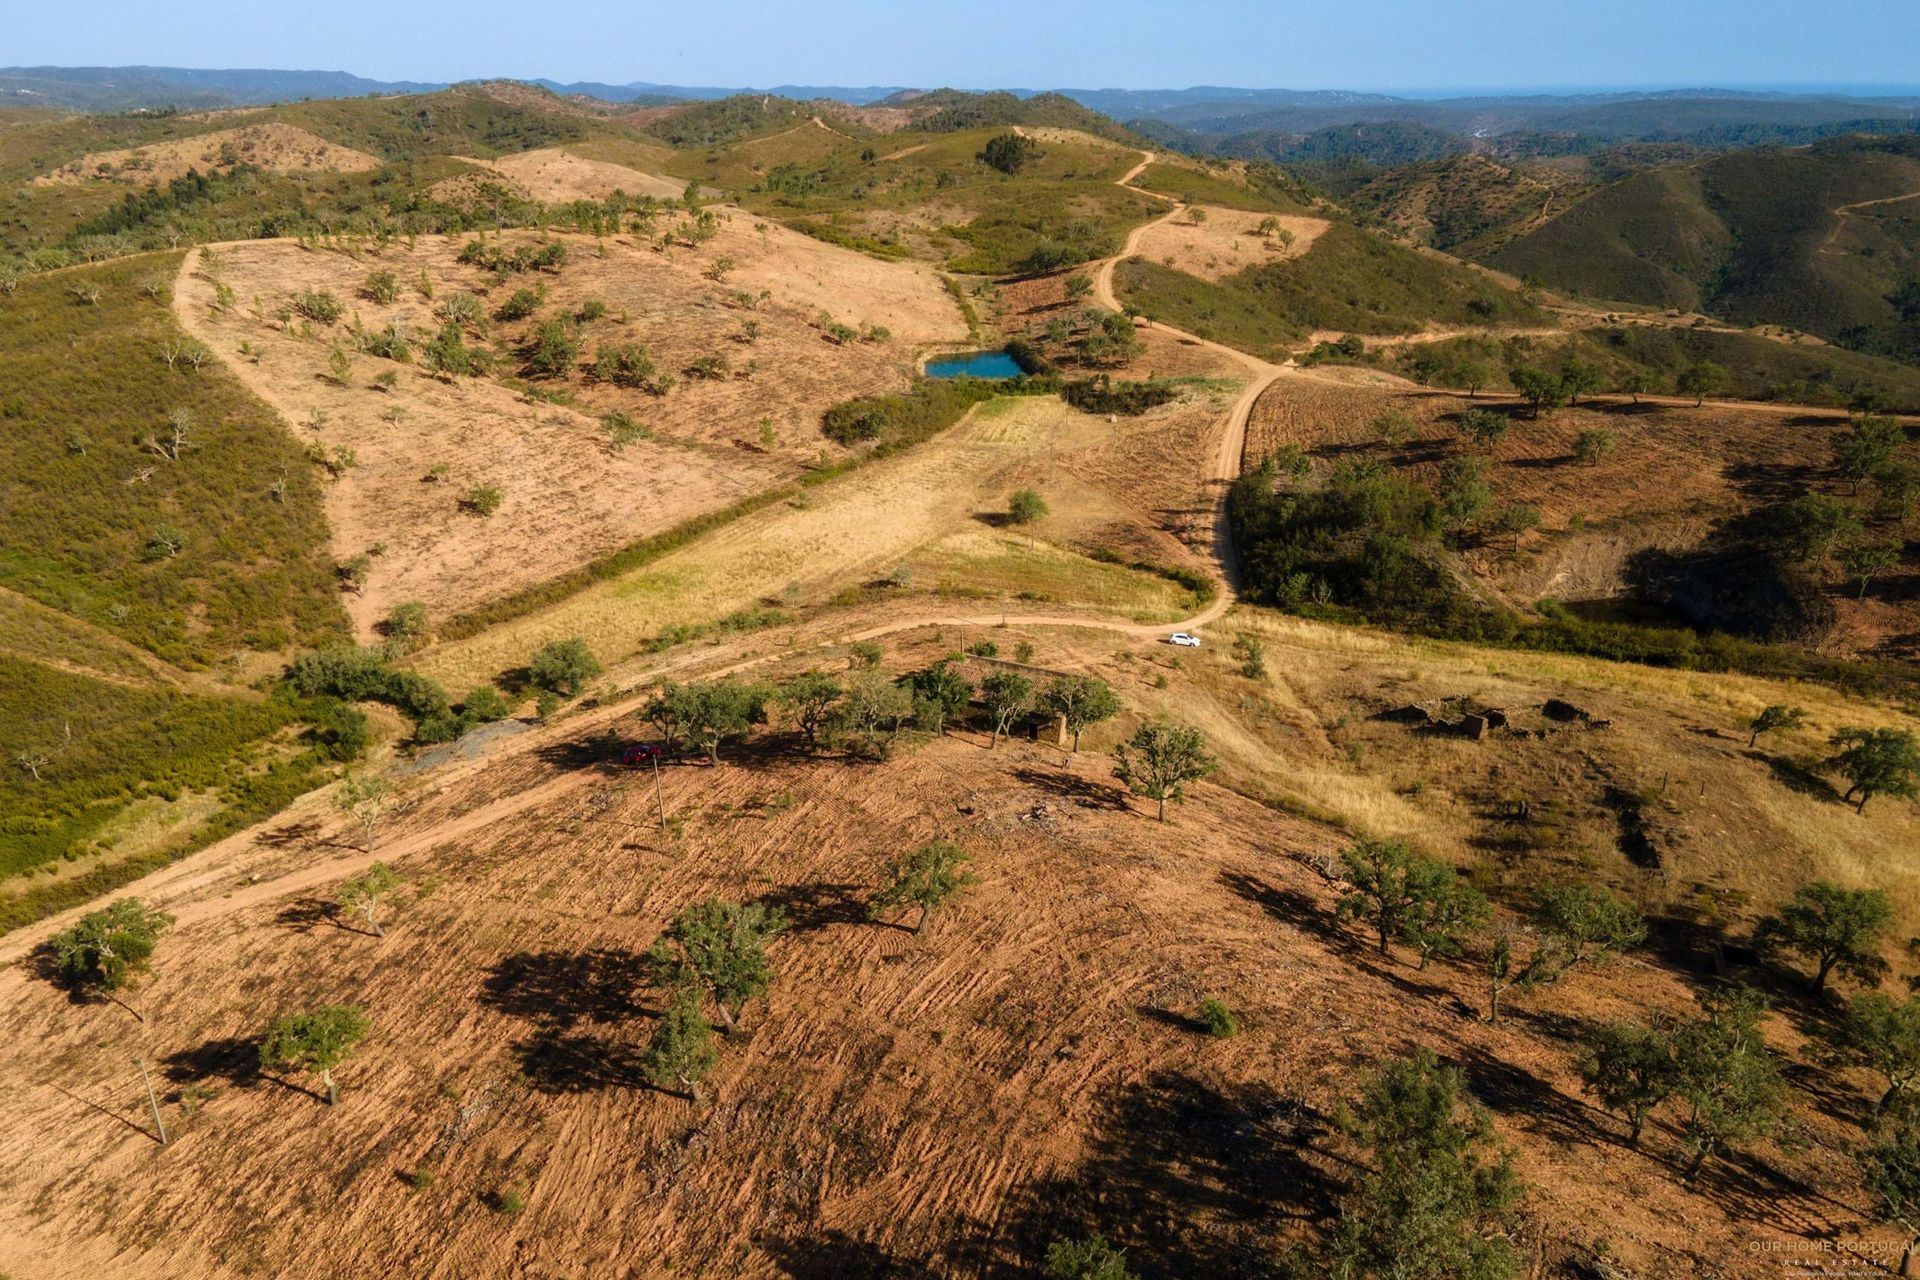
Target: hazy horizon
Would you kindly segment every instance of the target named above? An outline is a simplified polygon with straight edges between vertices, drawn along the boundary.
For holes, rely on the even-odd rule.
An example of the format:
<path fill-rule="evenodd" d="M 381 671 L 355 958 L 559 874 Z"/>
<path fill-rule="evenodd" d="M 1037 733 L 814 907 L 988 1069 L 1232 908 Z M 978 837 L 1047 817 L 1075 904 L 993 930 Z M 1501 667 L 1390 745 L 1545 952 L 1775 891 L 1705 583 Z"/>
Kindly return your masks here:
<path fill-rule="evenodd" d="M 502 0 L 397 9 L 367 0 L 343 0 L 322 10 L 286 10 L 262 24 L 251 7 L 201 0 L 160 8 L 130 0 L 101 0 L 84 24 L 49 8 L 22 12 L 11 21 L 9 61 L 18 66 L 342 69 L 372 80 L 450 82 L 480 78 L 754 87 L 776 85 L 1129 88 L 1211 85 L 1388 93 L 1411 97 L 1543 93 L 1644 92 L 1670 88 L 1876 93 L 1914 91 L 1912 52 L 1920 46 L 1920 5 L 1866 0 L 1808 23 L 1804 8 L 1781 0 L 1700 0 L 1681 11 L 1659 0 L 1542 5 L 1532 0 L 1485 0 L 1441 13 L 1415 0 L 1361 0 L 1339 7 L 1237 0 L 1176 8 L 1134 0 L 1032 6 L 1007 0 L 980 0 L 965 11 L 859 0 L 801 10 L 756 0 L 715 0 L 699 8 L 581 0 L 562 22 L 542 23 Z"/>

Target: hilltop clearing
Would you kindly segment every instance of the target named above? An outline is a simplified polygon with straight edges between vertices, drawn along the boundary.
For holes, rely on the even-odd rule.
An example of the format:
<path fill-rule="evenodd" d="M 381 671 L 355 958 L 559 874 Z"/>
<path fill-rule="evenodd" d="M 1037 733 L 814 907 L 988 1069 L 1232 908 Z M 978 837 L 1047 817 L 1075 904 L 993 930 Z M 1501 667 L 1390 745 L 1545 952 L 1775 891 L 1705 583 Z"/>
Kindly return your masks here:
<path fill-rule="evenodd" d="M 378 168 L 381 161 L 373 156 L 331 143 L 304 128 L 268 121 L 130 149 L 90 154 L 33 180 L 38 185 L 102 179 L 126 183 L 167 183 L 193 170 L 203 173 L 245 165 L 276 172 L 358 172 Z"/>

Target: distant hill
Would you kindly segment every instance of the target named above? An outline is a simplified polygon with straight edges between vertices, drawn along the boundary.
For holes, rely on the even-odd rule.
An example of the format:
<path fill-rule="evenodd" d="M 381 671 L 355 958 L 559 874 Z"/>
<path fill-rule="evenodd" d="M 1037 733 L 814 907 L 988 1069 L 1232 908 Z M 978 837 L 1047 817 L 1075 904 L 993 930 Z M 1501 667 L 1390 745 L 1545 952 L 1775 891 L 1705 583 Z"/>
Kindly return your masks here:
<path fill-rule="evenodd" d="M 0 67 L 0 103 L 44 106 L 81 111 L 117 111 L 162 107 L 204 109 L 294 101 L 302 99 L 427 92 L 447 87 L 440 83 L 376 81 L 337 71 L 213 70 L 139 66 L 131 67 Z"/>
<path fill-rule="evenodd" d="M 1218 141 L 1212 149 L 1217 154 L 1314 169 L 1358 165 L 1390 167 L 1430 161 L 1467 152 L 1470 144 L 1460 136 L 1414 123 L 1396 120 L 1332 126 L 1304 135 L 1264 132 L 1230 135 Z"/>
<path fill-rule="evenodd" d="M 1839 139 L 1800 149 L 1754 149 L 1718 155 L 1697 164 L 1652 169 L 1604 187 L 1529 234 L 1484 258 L 1492 265 L 1586 296 L 1708 312 L 1741 324 L 1775 323 L 1798 328 L 1863 351 L 1920 363 L 1920 137 Z"/>

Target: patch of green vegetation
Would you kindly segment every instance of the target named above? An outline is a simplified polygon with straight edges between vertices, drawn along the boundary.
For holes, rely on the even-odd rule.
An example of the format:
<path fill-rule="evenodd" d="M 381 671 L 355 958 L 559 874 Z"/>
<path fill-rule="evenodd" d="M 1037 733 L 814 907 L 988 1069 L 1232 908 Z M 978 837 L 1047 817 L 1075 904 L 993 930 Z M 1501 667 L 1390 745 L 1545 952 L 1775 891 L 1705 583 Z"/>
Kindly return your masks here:
<path fill-rule="evenodd" d="M 1249 164 L 1244 183 L 1228 175 L 1163 162 L 1150 165 L 1132 184 L 1147 190 L 1165 193 L 1185 203 L 1210 205 L 1259 212 L 1306 214 L 1312 210 L 1312 198 L 1303 186 L 1271 165 Z"/>
<path fill-rule="evenodd" d="M 1468 268 L 1423 255 L 1347 223 L 1334 223 L 1302 257 L 1255 266 L 1214 283 L 1141 259 L 1127 259 L 1116 269 L 1115 284 L 1120 300 L 1143 315 L 1261 356 L 1271 356 L 1316 329 L 1375 334 L 1413 333 L 1430 321 L 1462 325 L 1518 324 L 1543 319 L 1537 308 Z"/>
<path fill-rule="evenodd" d="M 646 127 L 644 132 L 678 149 L 718 148 L 773 131 L 807 123 L 815 115 L 812 107 L 792 99 L 770 95 L 742 94 L 679 108 Z"/>
<path fill-rule="evenodd" d="M 1374 624 L 1422 635 L 1511 648 L 1560 652 L 1675 669 L 1734 672 L 1774 679 L 1814 679 L 1850 693 L 1911 697 L 1920 692 L 1920 667 L 1903 661 L 1849 661 L 1791 645 L 1739 638 L 1722 632 L 1583 619 L 1545 602 L 1537 619 L 1469 596 L 1445 562 L 1441 539 L 1448 525 L 1446 504 L 1421 482 L 1369 463 L 1342 463 L 1324 485 L 1314 486 L 1284 475 L 1271 459 L 1235 482 L 1229 504 L 1235 543 L 1245 569 L 1245 599 L 1307 616 L 1350 624 Z"/>
<path fill-rule="evenodd" d="M 722 150 L 682 156 L 673 172 L 730 192 L 748 209 L 836 242 L 893 257 L 901 250 L 899 233 L 874 229 L 895 221 L 952 244 L 956 256 L 947 265 L 955 271 L 986 274 L 1052 269 L 1116 251 L 1126 230 L 1158 212 L 1160 201 L 1113 185 L 1135 158 L 1133 151 L 1088 140 L 1047 141 L 1028 154 L 1015 175 L 994 168 L 981 159 L 988 144 L 1002 132 L 987 127 L 942 134 L 905 132 L 878 139 L 848 138 L 808 124 Z M 930 209 L 951 220 L 936 231 L 922 226 Z"/>
<path fill-rule="evenodd" d="M 913 100 L 913 107 L 932 113 L 916 123 L 916 131 L 932 133 L 951 132 L 985 127 L 1002 128 L 1015 125 L 1072 129 L 1130 144 L 1135 140 L 1131 132 L 1117 122 L 1059 93 L 1042 93 L 1022 98 L 1004 91 L 976 93 L 945 89 L 920 95 Z"/>
<path fill-rule="evenodd" d="M 1703 362 L 1726 368 L 1731 377 L 1724 394 L 1737 399 L 1842 407 L 1869 402 L 1908 412 L 1920 411 L 1920 369 L 1835 347 L 1792 345 L 1751 334 L 1653 326 L 1628 325 L 1570 333 L 1561 338 L 1459 338 L 1403 350 L 1391 356 L 1392 367 L 1418 380 L 1452 385 L 1448 372 L 1466 362 L 1478 364 L 1489 373 L 1486 389 L 1510 389 L 1507 370 L 1526 365 L 1555 367 L 1573 358 L 1599 368 L 1603 390 L 1626 390 L 1637 384 L 1648 393 L 1677 394 L 1680 375 Z"/>
<path fill-rule="evenodd" d="M 183 360 L 171 368 L 161 356 L 168 343 L 185 343 L 165 299 L 179 254 L 24 278 L 12 294 L 0 298 L 0 583 L 183 665 L 206 665 L 240 648 L 275 649 L 343 632 L 316 474 L 282 424 L 214 361 L 195 371 Z"/>
<path fill-rule="evenodd" d="M 275 751 L 271 740 L 309 712 L 294 700 L 201 696 L 160 688 L 134 688 L 0 655 L 0 704 L 9 710 L 0 734 L 0 816 L 0 878 L 23 875 L 62 859 L 90 856 L 95 861 L 82 872 L 38 881 L 0 897 L 0 933 L 103 894 L 273 813 L 320 782 L 327 764 L 318 750 Z M 108 832 L 117 816 L 154 799 L 179 800 L 191 793 L 216 797 L 209 815 L 184 824 L 139 851 L 116 858 Z"/>
<path fill-rule="evenodd" d="M 588 135 L 584 122 L 568 116 L 514 105 L 481 93 L 455 89 L 424 95 L 320 100 L 274 108 L 269 114 L 248 118 L 248 124 L 274 118 L 305 128 L 335 143 L 392 161 L 434 155 L 469 155 L 486 158 L 582 140 Z"/>

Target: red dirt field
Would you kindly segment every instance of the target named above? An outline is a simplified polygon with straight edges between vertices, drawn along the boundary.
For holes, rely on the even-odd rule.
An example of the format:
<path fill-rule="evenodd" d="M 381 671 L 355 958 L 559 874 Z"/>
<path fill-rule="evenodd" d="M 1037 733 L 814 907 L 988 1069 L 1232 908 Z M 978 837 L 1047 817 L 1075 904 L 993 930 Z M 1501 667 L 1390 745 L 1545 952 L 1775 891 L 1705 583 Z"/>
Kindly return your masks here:
<path fill-rule="evenodd" d="M 1099 759 L 1009 742 L 993 753 L 967 733 L 877 767 L 748 751 L 719 767 L 669 767 L 664 798 L 684 827 L 677 841 L 658 832 L 646 779 L 605 769 L 597 738 L 560 735 L 420 798 L 381 837 L 409 883 L 383 941 L 335 926 L 312 894 L 217 888 L 173 905 L 187 921 L 163 944 L 155 978 L 128 1003 L 75 1006 L 21 964 L 0 975 L 0 1025 L 18 1048 L 0 1068 L 0 1264 L 38 1280 L 117 1274 L 221 1280 L 239 1276 L 782 1276 L 1023 1274 L 1053 1237 L 1097 1225 L 1134 1244 L 1147 1276 L 1225 1275 L 1326 1218 L 1348 1175 L 1329 1117 L 1372 1055 L 1424 1043 L 1463 1065 L 1532 1186 L 1519 1244 L 1548 1265 L 1601 1248 L 1642 1277 L 1777 1275 L 1748 1243 L 1860 1230 L 1860 1206 L 1832 1195 L 1850 1125 L 1809 1109 L 1798 1148 L 1713 1167 L 1689 1190 L 1672 1178 L 1675 1136 L 1657 1124 L 1637 1154 L 1577 1094 L 1565 1019 L 1685 1009 L 1682 985 L 1655 960 L 1630 960 L 1529 998 L 1501 1028 L 1472 1017 L 1482 997 L 1466 969 L 1387 962 L 1331 921 L 1331 889 L 1291 855 L 1338 848 L 1338 835 L 1207 785 L 1163 827 L 1120 802 Z M 796 927 L 773 946 L 777 982 L 726 1045 L 704 1109 L 642 1086 L 635 1071 L 657 1004 L 636 959 L 672 911 L 709 894 L 784 902 Z M 298 1081 L 258 1076 L 250 1039 L 275 1012 L 325 1000 L 365 1003 L 376 1031 L 340 1076 L 341 1104 L 328 1110 Z M 857 905 L 887 853 L 937 835 L 961 842 L 981 883 L 922 936 L 864 920 Z M 1209 1041 L 1189 1021 L 1204 995 L 1223 997 L 1246 1021 L 1236 1040 Z M 148 1137 L 135 1055 L 156 1068 L 173 1145 Z M 278 834 L 286 864 L 338 855 L 324 833 L 295 826 Z M 487 1207 L 507 1190 L 525 1199 L 517 1217 Z M 1790 1025 L 1774 1020 L 1775 1047 L 1801 1051 Z"/>

